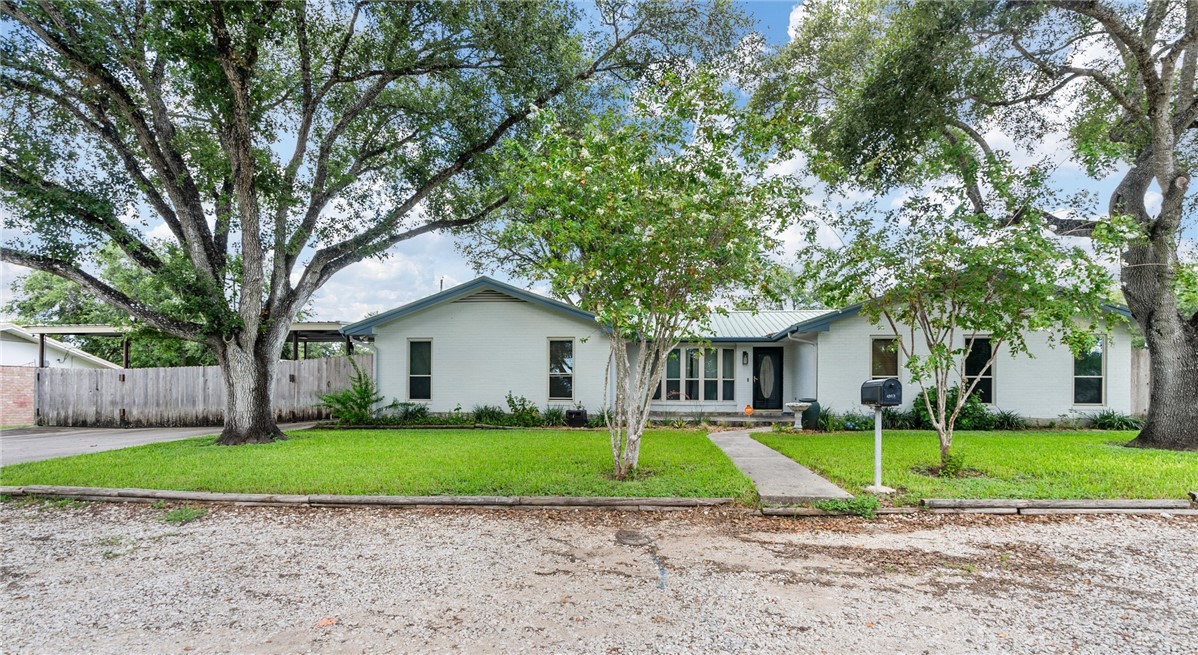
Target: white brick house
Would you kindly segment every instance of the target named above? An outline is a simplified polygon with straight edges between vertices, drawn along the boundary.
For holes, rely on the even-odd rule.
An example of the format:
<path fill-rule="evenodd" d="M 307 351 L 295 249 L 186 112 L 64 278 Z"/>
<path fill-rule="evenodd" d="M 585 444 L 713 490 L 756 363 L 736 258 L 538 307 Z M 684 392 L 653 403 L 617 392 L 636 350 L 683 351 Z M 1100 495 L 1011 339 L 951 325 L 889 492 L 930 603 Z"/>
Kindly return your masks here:
<path fill-rule="evenodd" d="M 594 411 L 603 406 L 608 342 L 594 316 L 577 308 L 485 277 L 480 278 L 342 328 L 345 335 L 374 335 L 376 376 L 381 393 L 389 400 L 426 403 L 432 412 L 468 411 L 477 404 L 504 405 L 507 394 L 526 397 L 541 406 L 584 407 Z M 740 312 L 712 316 L 707 350 L 685 343 L 671 360 L 653 409 L 656 414 L 740 414 L 748 405 L 757 413 L 787 412 L 784 403 L 811 398 L 838 411 L 859 410 L 859 385 L 872 377 L 897 376 L 904 382 L 907 407 L 915 394 L 900 355 L 883 347 L 894 333 L 868 321 L 856 309 Z M 1124 322 L 1116 322 L 1101 348 L 1079 362 L 1065 347 L 1051 348 L 1046 333 L 1027 336 L 1033 357 L 999 355 L 978 392 L 994 407 L 1037 420 L 1109 409 L 1131 414 L 1131 335 Z M 978 338 L 975 348 L 989 348 L 989 342 Z"/>

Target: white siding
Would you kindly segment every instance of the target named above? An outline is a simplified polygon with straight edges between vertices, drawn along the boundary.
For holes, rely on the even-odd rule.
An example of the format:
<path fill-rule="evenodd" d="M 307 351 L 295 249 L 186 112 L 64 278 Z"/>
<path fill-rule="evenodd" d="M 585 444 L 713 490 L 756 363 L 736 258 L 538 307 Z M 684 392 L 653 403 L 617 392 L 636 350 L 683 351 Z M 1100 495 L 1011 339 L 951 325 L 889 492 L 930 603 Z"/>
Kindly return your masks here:
<path fill-rule="evenodd" d="M 39 345 L 35 343 L 11 334 L 0 332 L 0 365 L 37 367 Z M 47 343 L 46 352 L 47 367 L 59 368 L 96 369 L 106 368 L 92 361 L 68 351 L 53 347 Z"/>
<path fill-rule="evenodd" d="M 452 412 L 459 404 L 465 412 L 478 404 L 496 405 L 506 409 L 506 393 L 528 398 L 541 407 L 580 404 L 594 412 L 602 406 L 603 380 L 609 345 L 595 323 L 568 317 L 528 302 L 504 300 L 487 302 L 447 302 L 387 324 L 375 326 L 379 388 L 387 400 L 408 401 L 408 340 L 427 339 L 432 341 L 432 399 L 428 403 L 432 412 Z M 548 401 L 548 342 L 550 338 L 575 338 L 574 401 Z"/>
<path fill-rule="evenodd" d="M 1064 415 L 1088 414 L 1106 408 L 1131 413 L 1131 336 L 1126 326 L 1118 325 L 1107 339 L 1105 374 L 1105 405 L 1073 405 L 1073 355 L 1065 346 L 1050 347 L 1047 333 L 1033 333 L 1026 338 L 1033 358 L 1023 355 L 1012 357 L 1003 349 L 993 363 L 995 409 L 1013 411 L 1029 419 L 1054 419 Z M 822 406 L 841 411 L 862 411 L 866 409 L 859 404 L 861 383 L 870 378 L 870 341 L 872 337 L 893 336 L 890 329 L 870 324 L 860 316 L 843 319 L 832 324 L 828 333 L 818 333 L 818 399 Z M 905 406 L 909 407 L 919 388 L 909 383 L 910 375 L 900 352 L 900 378 L 904 387 Z"/>

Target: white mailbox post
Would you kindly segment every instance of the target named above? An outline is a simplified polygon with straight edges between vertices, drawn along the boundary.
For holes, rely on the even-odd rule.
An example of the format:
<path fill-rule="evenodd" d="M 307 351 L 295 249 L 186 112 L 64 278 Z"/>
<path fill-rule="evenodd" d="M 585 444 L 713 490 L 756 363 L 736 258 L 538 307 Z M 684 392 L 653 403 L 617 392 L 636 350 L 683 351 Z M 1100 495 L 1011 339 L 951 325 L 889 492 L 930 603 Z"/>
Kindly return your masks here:
<path fill-rule="evenodd" d="M 893 493 L 897 490 L 882 485 L 882 415 L 884 407 L 899 406 L 902 402 L 902 394 L 901 383 L 896 379 L 871 380 L 864 383 L 861 388 L 861 402 L 874 408 L 875 439 L 874 450 L 874 485 L 865 487 L 865 491 L 877 494 L 888 494 Z"/>

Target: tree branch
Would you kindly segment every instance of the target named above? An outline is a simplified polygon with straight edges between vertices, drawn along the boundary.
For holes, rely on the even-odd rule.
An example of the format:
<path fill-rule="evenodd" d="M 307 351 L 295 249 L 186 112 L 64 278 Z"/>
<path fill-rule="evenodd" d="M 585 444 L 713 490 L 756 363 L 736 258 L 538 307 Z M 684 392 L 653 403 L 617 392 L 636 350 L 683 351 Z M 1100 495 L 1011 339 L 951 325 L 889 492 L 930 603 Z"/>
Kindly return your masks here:
<path fill-rule="evenodd" d="M 0 260 L 52 274 L 72 281 L 96 295 L 101 299 L 159 330 L 189 340 L 203 342 L 207 336 L 202 325 L 169 317 L 162 314 L 108 285 L 74 265 L 62 260 L 26 252 L 0 245 Z"/>

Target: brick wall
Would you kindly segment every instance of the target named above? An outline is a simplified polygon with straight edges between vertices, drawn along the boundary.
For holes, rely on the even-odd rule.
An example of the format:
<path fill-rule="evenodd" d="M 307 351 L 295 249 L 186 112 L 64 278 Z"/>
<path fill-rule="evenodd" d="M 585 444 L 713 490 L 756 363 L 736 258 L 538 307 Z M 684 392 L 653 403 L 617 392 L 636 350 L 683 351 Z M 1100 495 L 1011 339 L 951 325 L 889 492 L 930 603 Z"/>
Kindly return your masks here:
<path fill-rule="evenodd" d="M 30 425 L 35 423 L 35 405 L 34 397 L 37 368 L 32 367 L 7 366 L 0 366 L 0 426 Z"/>

